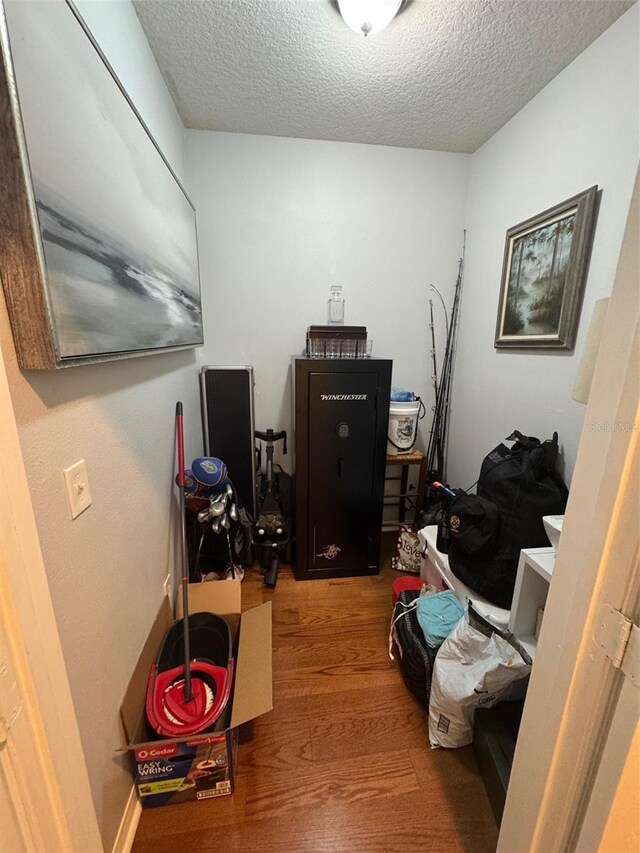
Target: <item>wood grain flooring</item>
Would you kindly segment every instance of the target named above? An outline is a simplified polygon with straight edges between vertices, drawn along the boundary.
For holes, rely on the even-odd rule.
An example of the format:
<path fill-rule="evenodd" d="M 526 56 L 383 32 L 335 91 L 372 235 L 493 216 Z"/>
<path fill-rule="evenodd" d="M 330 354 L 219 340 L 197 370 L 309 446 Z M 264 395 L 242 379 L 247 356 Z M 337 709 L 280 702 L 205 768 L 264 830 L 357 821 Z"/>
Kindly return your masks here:
<path fill-rule="evenodd" d="M 431 750 L 428 743 L 427 714 L 408 692 L 387 652 L 393 573 L 389 565 L 394 536 L 386 538 L 384 567 L 378 577 L 296 582 L 288 568 L 282 568 L 276 591 L 263 589 L 257 568 L 248 572 L 243 585 L 243 608 L 272 600 L 274 616 L 274 710 L 241 730 L 236 786 L 233 796 L 144 811 L 132 853 L 195 851 L 260 851 L 264 853 L 387 853 L 421 851 L 437 853 L 489 853 L 496 848 L 497 830 L 471 748 L 456 750 Z"/>

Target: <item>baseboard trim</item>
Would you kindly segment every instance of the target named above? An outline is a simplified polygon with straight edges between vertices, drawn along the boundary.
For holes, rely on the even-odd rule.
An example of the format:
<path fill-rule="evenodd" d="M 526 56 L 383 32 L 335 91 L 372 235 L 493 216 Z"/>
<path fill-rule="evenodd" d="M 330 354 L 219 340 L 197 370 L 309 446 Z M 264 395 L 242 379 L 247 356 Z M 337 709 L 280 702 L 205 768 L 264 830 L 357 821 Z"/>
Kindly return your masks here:
<path fill-rule="evenodd" d="M 137 791 L 135 785 L 133 785 L 128 799 L 120 825 L 111 853 L 130 853 L 142 811 L 142 808 L 137 795 Z"/>

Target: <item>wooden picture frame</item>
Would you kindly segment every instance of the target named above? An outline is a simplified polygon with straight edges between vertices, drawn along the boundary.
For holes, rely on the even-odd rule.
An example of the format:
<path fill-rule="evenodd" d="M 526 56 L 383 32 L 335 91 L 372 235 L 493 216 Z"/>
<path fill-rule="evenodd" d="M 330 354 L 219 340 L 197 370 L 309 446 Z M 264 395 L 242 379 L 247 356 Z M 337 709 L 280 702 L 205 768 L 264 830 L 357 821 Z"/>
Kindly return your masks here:
<path fill-rule="evenodd" d="M 0 2 L 0 276 L 21 369 L 49 369 L 195 347 L 203 344 L 203 334 L 195 210 L 178 179 L 71 0 L 51 0 L 44 4 Z"/>
<path fill-rule="evenodd" d="M 495 340 L 495 348 L 573 349 L 575 341 L 594 232 L 598 186 L 593 187 L 509 229 L 506 236 Z"/>

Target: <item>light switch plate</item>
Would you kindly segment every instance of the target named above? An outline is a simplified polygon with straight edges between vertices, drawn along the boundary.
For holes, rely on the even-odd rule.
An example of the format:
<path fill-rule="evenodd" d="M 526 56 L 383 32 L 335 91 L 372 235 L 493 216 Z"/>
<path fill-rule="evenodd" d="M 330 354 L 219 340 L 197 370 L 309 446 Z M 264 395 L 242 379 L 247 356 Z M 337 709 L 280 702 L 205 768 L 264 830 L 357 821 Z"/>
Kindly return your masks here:
<path fill-rule="evenodd" d="M 84 458 L 63 471 L 72 520 L 76 518 L 91 505 L 92 501 L 89 485 L 86 464 Z"/>

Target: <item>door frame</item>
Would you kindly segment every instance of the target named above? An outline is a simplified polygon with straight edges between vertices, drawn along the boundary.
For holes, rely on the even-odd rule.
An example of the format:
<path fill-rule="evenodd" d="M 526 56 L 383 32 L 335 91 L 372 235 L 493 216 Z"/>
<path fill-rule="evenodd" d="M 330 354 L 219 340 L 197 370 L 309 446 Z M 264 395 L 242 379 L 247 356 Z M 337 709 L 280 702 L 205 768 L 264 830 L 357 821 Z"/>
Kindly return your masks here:
<path fill-rule="evenodd" d="M 564 853 L 575 850 L 597 850 L 633 738 L 635 724 L 625 727 L 624 737 L 611 738 L 612 724 L 625 678 L 593 643 L 593 634 L 602 604 L 609 604 L 638 622 L 638 474 L 640 360 L 639 331 L 640 322 L 638 276 L 639 195 L 637 177 L 614 285 L 608 309 L 584 423 L 569 500 L 516 749 L 498 844 L 498 853 Z M 588 815 L 591 826 L 587 837 L 581 833 Z"/>
<path fill-rule="evenodd" d="M 48 851 L 98 851 L 103 850 L 87 770 L 43 561 L 5 366 L 4 355 L 0 346 L 0 530 L 0 628 L 8 664 L 15 679 L 14 697 L 2 752 L 2 769 L 6 779 L 13 773 L 13 806 L 28 850 Z"/>

